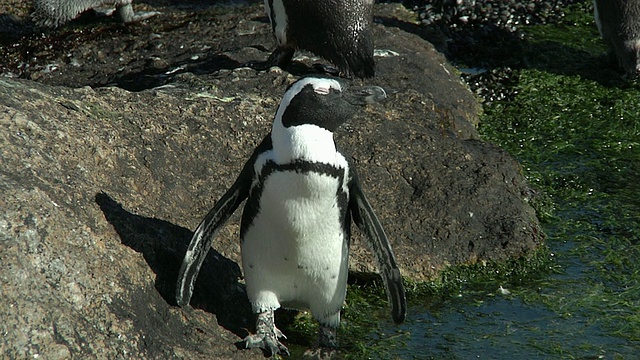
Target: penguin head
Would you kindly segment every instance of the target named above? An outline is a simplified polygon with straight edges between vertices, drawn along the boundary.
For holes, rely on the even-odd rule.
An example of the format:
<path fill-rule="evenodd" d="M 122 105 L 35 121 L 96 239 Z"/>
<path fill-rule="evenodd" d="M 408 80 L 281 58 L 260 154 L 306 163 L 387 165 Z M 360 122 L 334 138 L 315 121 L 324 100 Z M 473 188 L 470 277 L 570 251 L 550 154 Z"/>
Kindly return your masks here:
<path fill-rule="evenodd" d="M 300 79 L 291 85 L 286 91 L 275 116 L 271 135 L 275 152 L 279 161 L 284 163 L 293 159 L 306 159 L 312 161 L 331 162 L 331 157 L 335 155 L 335 145 L 333 141 L 333 132 L 343 123 L 356 113 L 361 106 L 383 100 L 386 96 L 385 90 L 377 86 L 359 87 L 349 87 L 343 80 L 323 75 L 312 75 Z"/>
<path fill-rule="evenodd" d="M 333 132 L 343 123 L 356 113 L 359 107 L 386 99 L 386 92 L 379 86 L 349 86 L 342 80 L 332 77 L 320 75 L 312 75 L 301 78 L 287 89 L 276 114 L 275 122 L 280 122 L 283 127 L 288 128 L 303 125 L 314 125 L 323 129 Z"/>

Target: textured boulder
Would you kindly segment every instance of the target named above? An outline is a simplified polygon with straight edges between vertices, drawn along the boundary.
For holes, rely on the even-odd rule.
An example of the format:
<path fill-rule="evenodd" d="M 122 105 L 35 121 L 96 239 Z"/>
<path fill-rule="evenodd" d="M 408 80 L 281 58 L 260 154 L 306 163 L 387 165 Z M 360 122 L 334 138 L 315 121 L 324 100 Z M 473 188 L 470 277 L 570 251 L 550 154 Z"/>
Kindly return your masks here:
<path fill-rule="evenodd" d="M 259 351 L 238 351 L 233 344 L 251 328 L 251 316 L 240 278 L 239 211 L 219 234 L 198 278 L 191 309 L 175 307 L 174 288 L 179 266 L 195 226 L 230 185 L 254 147 L 267 132 L 284 89 L 297 77 L 276 68 L 262 74 L 248 69 L 224 69 L 269 52 L 249 45 L 271 43 L 269 25 L 259 19 L 260 7 L 208 11 L 179 26 L 160 28 L 151 41 L 140 33 L 148 30 L 141 26 L 128 33 L 91 37 L 70 45 L 64 54 L 50 53 L 45 62 L 56 61 L 59 70 L 46 69 L 44 60 L 19 75 L 41 81 L 0 78 L 0 255 L 2 262 L 0 304 L 0 352 L 11 358 L 42 356 L 46 358 L 92 357 L 105 358 L 261 358 Z M 393 27 L 375 26 L 378 76 L 370 82 L 394 91 L 386 103 L 368 108 L 340 130 L 336 142 L 355 160 L 365 191 L 391 239 L 404 276 L 417 280 L 432 279 L 443 267 L 489 260 L 505 260 L 525 255 L 541 244 L 542 234 L 532 208 L 526 202 L 529 191 L 516 161 L 495 146 L 480 140 L 475 129 L 478 107 L 472 95 L 460 82 L 451 66 L 424 40 Z M 146 51 L 148 40 L 164 49 L 181 40 L 192 55 L 148 62 L 134 72 L 110 73 L 113 58 L 127 58 L 131 52 Z M 79 49 L 100 49 L 101 78 L 163 86 L 134 93 L 117 87 L 90 88 L 91 64 L 77 66 L 69 60 Z M 356 230 L 351 267 L 356 272 L 374 272 L 372 261 Z M 203 34 L 214 28 L 226 35 L 212 38 L 216 48 L 199 49 Z M 304 58 L 290 71 L 299 74 L 309 70 L 314 58 Z M 162 8 L 163 15 L 151 23 L 180 16 Z M 117 47 L 126 39 L 128 47 Z"/>

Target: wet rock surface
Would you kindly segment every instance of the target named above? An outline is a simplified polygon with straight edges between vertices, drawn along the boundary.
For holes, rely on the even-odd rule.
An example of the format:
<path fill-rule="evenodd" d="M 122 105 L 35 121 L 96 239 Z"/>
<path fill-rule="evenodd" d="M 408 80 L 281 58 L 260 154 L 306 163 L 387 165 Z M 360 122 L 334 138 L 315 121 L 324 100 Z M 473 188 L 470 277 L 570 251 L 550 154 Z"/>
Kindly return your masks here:
<path fill-rule="evenodd" d="M 93 357 L 204 358 L 237 359 L 262 357 L 260 351 L 238 351 L 234 345 L 253 325 L 242 283 L 239 252 L 239 210 L 220 233 L 202 268 L 190 307 L 177 309 L 173 293 L 178 269 L 195 226 L 232 183 L 254 146 L 266 135 L 285 87 L 321 60 L 303 54 L 291 68 L 259 73 L 237 65 L 267 57 L 274 43 L 261 4 L 210 6 L 203 2 L 180 7 L 170 2 L 142 2 L 135 5 L 137 10 L 159 10 L 163 14 L 139 24 L 122 26 L 109 18 L 82 18 L 65 27 L 40 34 L 25 20 L 27 8 L 3 6 L 5 30 L 0 57 L 0 185 L 0 253 L 3 260 L 0 328 L 2 353 L 15 358 L 42 356 L 46 358 Z M 356 164 L 366 192 L 390 238 L 404 276 L 416 280 L 432 279 L 446 266 L 515 258 L 529 253 L 541 244 L 543 236 L 533 210 L 527 203 L 531 195 L 515 160 L 492 144 L 481 141 L 476 131 L 478 104 L 443 56 L 421 37 L 405 32 L 396 16 L 404 11 L 399 5 L 381 5 L 377 7 L 376 44 L 377 77 L 369 82 L 387 88 L 391 94 L 388 102 L 368 108 L 341 129 L 335 139 Z M 351 259 L 351 270 L 360 274 L 375 271 L 371 257 L 356 230 Z"/>

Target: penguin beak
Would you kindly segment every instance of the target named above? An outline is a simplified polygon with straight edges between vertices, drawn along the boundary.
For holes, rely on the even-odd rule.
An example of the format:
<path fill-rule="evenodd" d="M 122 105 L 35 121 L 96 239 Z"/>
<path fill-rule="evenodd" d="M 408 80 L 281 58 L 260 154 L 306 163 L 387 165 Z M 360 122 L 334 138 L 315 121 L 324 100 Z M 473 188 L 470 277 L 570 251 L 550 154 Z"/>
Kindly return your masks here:
<path fill-rule="evenodd" d="M 372 104 L 386 99 L 387 95 L 384 89 L 378 86 L 354 86 L 352 87 L 348 87 L 343 93 L 343 98 L 348 102 L 353 105 L 363 106 L 368 104 Z"/>

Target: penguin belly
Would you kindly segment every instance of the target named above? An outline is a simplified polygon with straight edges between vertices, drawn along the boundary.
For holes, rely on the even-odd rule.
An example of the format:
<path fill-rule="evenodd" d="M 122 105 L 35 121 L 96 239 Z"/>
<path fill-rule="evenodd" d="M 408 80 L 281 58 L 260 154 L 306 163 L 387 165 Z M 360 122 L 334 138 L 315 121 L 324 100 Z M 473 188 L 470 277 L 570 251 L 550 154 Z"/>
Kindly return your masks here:
<path fill-rule="evenodd" d="M 309 309 L 320 323 L 339 323 L 339 312 L 345 299 L 348 268 L 348 243 L 343 225 L 345 210 L 340 208 L 337 197 L 344 187 L 338 178 L 313 172 L 303 173 L 292 171 L 273 172 L 265 179 L 259 203 L 259 210 L 242 239 L 242 259 L 248 296 L 255 312 L 277 309 L 281 306 L 303 310 Z"/>

